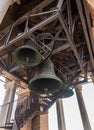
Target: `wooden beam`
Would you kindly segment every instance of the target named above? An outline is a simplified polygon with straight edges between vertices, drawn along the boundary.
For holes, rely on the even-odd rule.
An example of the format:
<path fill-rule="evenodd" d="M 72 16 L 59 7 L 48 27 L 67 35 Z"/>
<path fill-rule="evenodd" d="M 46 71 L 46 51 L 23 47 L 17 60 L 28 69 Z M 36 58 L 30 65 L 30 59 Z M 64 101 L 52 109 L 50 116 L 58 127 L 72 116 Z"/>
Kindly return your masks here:
<path fill-rule="evenodd" d="M 0 0 L 0 25 L 2 21 L 10 5 L 11 5 L 16 2 L 19 4 L 20 2 L 20 0 Z"/>
<path fill-rule="evenodd" d="M 0 67 L 0 71 L 3 73 L 1 75 L 5 77 L 7 79 L 11 81 L 14 80 L 19 80 L 19 79 L 6 71 L 1 68 Z M 18 87 L 27 88 L 27 84 L 22 81 L 20 81 L 20 86 Z"/>
<path fill-rule="evenodd" d="M 90 6 L 92 6 L 90 7 L 94 9 L 94 0 L 86 0 L 89 5 Z"/>

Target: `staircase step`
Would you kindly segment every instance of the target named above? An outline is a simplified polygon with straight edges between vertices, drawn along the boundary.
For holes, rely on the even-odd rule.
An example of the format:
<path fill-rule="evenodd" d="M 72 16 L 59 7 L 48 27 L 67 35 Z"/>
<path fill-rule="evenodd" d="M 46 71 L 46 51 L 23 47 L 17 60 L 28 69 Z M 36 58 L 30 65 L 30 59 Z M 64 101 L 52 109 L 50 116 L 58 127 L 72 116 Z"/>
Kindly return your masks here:
<path fill-rule="evenodd" d="M 8 129 L 12 129 L 13 123 L 14 122 L 9 122 L 11 123 L 7 123 L 3 126 L 0 126 L 0 128 Z"/>
<path fill-rule="evenodd" d="M 6 125 L 13 125 L 13 122 L 9 122 L 11 123 L 6 123 Z"/>

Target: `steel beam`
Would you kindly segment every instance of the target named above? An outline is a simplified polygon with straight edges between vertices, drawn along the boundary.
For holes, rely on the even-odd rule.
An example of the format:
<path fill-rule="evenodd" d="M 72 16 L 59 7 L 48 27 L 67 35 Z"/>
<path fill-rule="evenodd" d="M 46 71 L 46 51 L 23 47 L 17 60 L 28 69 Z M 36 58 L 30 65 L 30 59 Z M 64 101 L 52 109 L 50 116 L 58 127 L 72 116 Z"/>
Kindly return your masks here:
<path fill-rule="evenodd" d="M 19 35 L 15 38 L 10 41 L 9 41 L 8 45 L 5 45 L 0 48 L 0 51 L 4 51 L 3 50 L 8 48 L 8 47 L 12 45 L 16 42 L 20 40 L 29 36 L 31 36 L 29 35 L 38 29 L 48 24 L 56 19 L 58 15 L 58 13 L 57 13 L 55 14 L 54 14 L 45 20 L 44 20 L 30 29 L 29 28 L 28 32 L 25 32 Z"/>
<path fill-rule="evenodd" d="M 82 7 L 81 2 L 80 0 L 76 0 L 76 2 L 78 10 L 80 17 L 83 29 L 86 41 L 86 42 L 90 56 L 93 68 L 94 68 L 94 63 L 92 51 L 89 38 L 86 26 L 84 16 Z"/>
<path fill-rule="evenodd" d="M 65 20 L 61 12 L 59 10 L 58 18 L 67 36 L 72 49 L 75 55 L 80 66 L 81 70 L 83 73 L 84 75 L 85 73 L 85 72 L 82 64 L 77 50 L 73 40 L 72 39 L 67 26 L 65 22 Z"/>
<path fill-rule="evenodd" d="M 82 0 L 83 2 L 85 12 L 87 23 L 88 27 L 87 25 L 89 33 L 92 46 L 93 50 L 94 53 L 94 41 L 92 31 L 91 23 L 89 13 L 89 9 L 88 11 L 86 0 Z"/>
<path fill-rule="evenodd" d="M 56 54 L 57 53 L 66 49 L 70 47 L 70 44 L 65 44 L 61 46 L 56 49 L 53 50 L 52 55 Z"/>
<path fill-rule="evenodd" d="M 60 10 L 61 10 L 62 5 L 64 1 L 65 0 L 58 0 L 57 8 Z"/>
<path fill-rule="evenodd" d="M 69 30 L 69 31 L 72 36 L 72 19 L 71 8 L 71 4 L 70 0 L 67 0 L 67 6 L 68 18 Z"/>
<path fill-rule="evenodd" d="M 45 0 L 39 4 L 34 8 L 31 10 L 31 14 L 32 13 L 42 12 L 43 8 L 44 8 L 56 0 L 49 0 L 51 1 Z"/>

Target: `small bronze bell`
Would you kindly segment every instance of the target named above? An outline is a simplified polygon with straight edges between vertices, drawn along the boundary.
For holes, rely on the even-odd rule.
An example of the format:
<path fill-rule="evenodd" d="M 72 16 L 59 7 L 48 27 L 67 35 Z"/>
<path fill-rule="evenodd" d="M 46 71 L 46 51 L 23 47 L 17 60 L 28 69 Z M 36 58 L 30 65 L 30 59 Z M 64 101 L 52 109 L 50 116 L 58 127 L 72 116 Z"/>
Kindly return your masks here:
<path fill-rule="evenodd" d="M 64 86 L 62 82 L 55 74 L 54 67 L 53 63 L 49 60 L 44 61 L 43 63 L 38 66 L 38 69 L 36 74 L 34 78 L 31 79 L 28 85 L 29 89 L 38 94 L 51 93 L 55 93 L 59 91 L 59 90 L 63 88 L 63 86 Z"/>
<path fill-rule="evenodd" d="M 29 67 L 29 66 L 33 67 L 39 64 L 41 60 L 42 57 L 41 56 L 39 52 L 38 51 L 38 47 L 36 43 L 32 40 L 30 39 L 26 39 L 23 45 L 17 48 L 15 52 L 15 56 L 17 60 L 19 63 Z"/>

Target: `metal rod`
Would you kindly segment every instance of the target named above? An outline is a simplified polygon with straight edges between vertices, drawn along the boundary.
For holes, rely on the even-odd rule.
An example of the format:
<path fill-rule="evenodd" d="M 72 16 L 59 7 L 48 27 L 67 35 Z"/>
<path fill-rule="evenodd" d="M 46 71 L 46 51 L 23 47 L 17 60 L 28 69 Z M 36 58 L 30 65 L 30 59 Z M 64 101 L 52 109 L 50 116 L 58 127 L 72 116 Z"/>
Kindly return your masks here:
<path fill-rule="evenodd" d="M 84 69 L 82 64 L 77 50 L 73 40 L 72 39 L 67 27 L 63 16 L 61 12 L 59 10 L 58 18 L 67 36 L 72 49 L 75 55 L 80 66 L 81 70 L 83 73 L 84 74 L 85 74 Z"/>
<path fill-rule="evenodd" d="M 83 2 L 85 12 L 87 23 L 88 27 L 87 25 L 89 33 L 92 46 L 93 50 L 94 53 L 94 41 L 91 29 L 92 27 L 91 28 L 91 23 L 89 13 L 89 9 L 88 11 L 86 0 L 82 0 Z"/>
<path fill-rule="evenodd" d="M 5 68 L 6 68 L 6 65 L 3 59 L 2 58 L 1 56 L 0 59 L 0 60 Z"/>
<path fill-rule="evenodd" d="M 9 41 L 11 34 L 13 30 L 13 23 L 10 27 L 7 39 L 5 43 L 7 45 Z"/>
<path fill-rule="evenodd" d="M 52 10 L 39 13 L 35 14 L 30 14 L 29 17 L 33 17 L 41 15 L 53 13 L 58 11 L 58 9 L 54 9 L 56 10 Z"/>
<path fill-rule="evenodd" d="M 8 69 L 9 69 L 12 63 L 12 55 L 11 51 L 8 55 Z"/>
<path fill-rule="evenodd" d="M 86 41 L 88 49 L 90 56 L 93 67 L 94 69 L 94 63 L 92 51 L 90 44 L 90 40 L 89 39 L 87 30 L 84 17 L 83 13 L 82 9 L 83 11 L 82 7 L 81 2 L 80 0 L 76 0 L 76 2 L 78 10 L 80 17 L 83 29 Z"/>
<path fill-rule="evenodd" d="M 65 0 L 59 0 L 57 6 L 58 9 L 61 10 L 62 5 L 64 1 Z"/>
<path fill-rule="evenodd" d="M 71 73 L 73 77 L 74 75 L 74 73 L 72 71 L 62 64 L 61 65 L 62 67 L 66 69 L 69 73 L 70 75 Z"/>
<path fill-rule="evenodd" d="M 72 16 L 71 12 L 72 14 L 71 9 L 71 5 L 70 0 L 67 0 L 67 8 L 68 14 L 68 18 L 69 30 L 70 34 L 72 34 Z"/>
<path fill-rule="evenodd" d="M 2 35 L 1 39 L 0 37 L 0 42 L 3 41 L 8 34 L 10 32 L 7 32 L 3 35 Z"/>
<path fill-rule="evenodd" d="M 56 10 L 52 10 L 39 13 L 31 14 L 30 13 L 29 18 L 42 15 L 51 13 L 58 12 L 58 9 L 54 9 Z M 25 14 L 25 15 L 21 17 L 17 20 L 16 21 L 13 25 L 14 27 L 26 20 L 28 16 L 28 13 Z"/>
<path fill-rule="evenodd" d="M 56 54 L 57 53 L 66 49 L 70 47 L 70 44 L 66 44 L 64 45 L 63 45 L 59 47 L 58 48 L 53 50 L 52 55 Z"/>
<path fill-rule="evenodd" d="M 55 14 L 51 16 L 45 20 L 44 20 L 30 29 L 29 28 L 28 32 L 25 32 L 13 39 L 7 44 L 9 45 L 3 46 L 1 47 L 0 50 L 1 51 L 5 49 L 11 45 L 12 45 L 16 42 L 20 40 L 29 36 L 30 36 L 30 34 L 37 30 L 37 29 L 46 25 L 53 21 L 57 18 L 58 14 L 57 12 L 56 14 Z"/>
<path fill-rule="evenodd" d="M 24 32 L 28 32 L 29 28 L 28 26 L 29 22 L 29 13 L 28 11 L 28 15 L 26 19 L 25 27 Z"/>

